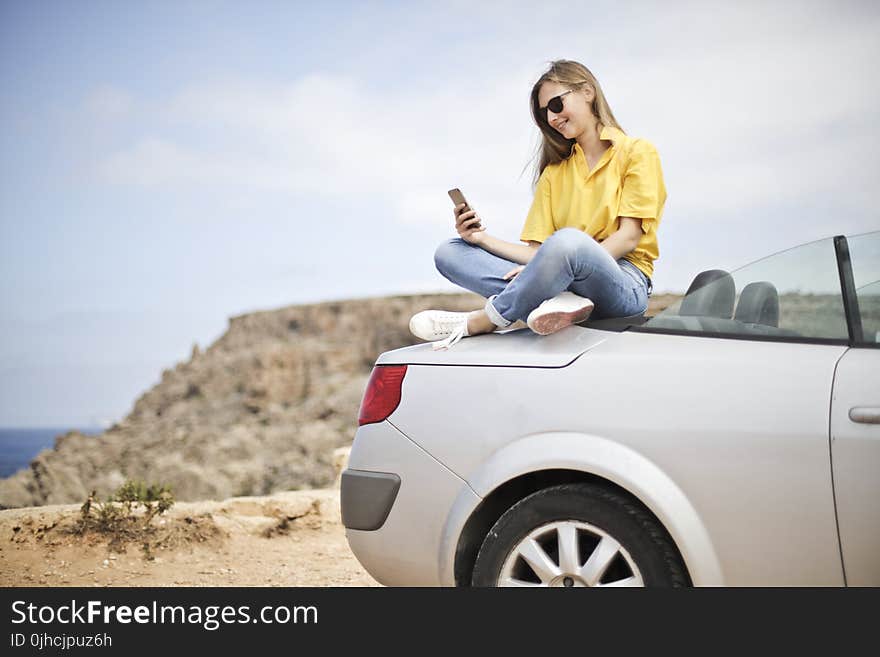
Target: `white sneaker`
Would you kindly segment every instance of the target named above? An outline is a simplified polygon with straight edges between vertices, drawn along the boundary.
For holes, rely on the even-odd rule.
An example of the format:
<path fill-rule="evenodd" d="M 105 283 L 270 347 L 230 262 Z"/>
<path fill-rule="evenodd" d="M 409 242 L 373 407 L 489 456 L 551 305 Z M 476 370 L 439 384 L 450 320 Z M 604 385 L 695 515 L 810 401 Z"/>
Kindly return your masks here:
<path fill-rule="evenodd" d="M 470 312 L 454 312 L 434 310 L 427 310 L 418 313 L 411 318 L 409 325 L 411 333 L 419 338 L 433 343 L 432 347 L 434 350 L 450 348 L 462 338 L 468 336 L 467 323 Z"/>
<path fill-rule="evenodd" d="M 528 327 L 534 332 L 541 335 L 551 334 L 573 324 L 581 322 L 588 318 L 594 307 L 594 303 L 589 299 L 567 291 L 543 302 L 528 315 L 527 322 Z"/>

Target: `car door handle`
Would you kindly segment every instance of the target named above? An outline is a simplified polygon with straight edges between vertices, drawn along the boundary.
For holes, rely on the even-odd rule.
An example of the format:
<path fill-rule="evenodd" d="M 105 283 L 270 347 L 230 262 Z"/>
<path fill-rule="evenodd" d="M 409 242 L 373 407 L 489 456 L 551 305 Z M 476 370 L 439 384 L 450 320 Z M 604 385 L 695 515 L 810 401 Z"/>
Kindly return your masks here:
<path fill-rule="evenodd" d="M 880 424 L 880 407 L 852 407 L 849 411 L 849 417 L 853 422 L 869 424 Z"/>

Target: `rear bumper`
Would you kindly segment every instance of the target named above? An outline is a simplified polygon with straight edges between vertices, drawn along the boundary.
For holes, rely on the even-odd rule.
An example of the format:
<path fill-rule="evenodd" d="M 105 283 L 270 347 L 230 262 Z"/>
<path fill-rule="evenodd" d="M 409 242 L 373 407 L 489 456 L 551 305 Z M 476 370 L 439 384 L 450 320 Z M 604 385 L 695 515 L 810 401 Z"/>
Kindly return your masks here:
<path fill-rule="evenodd" d="M 348 469 L 343 474 L 341 486 L 342 515 L 348 542 L 356 558 L 377 581 L 388 586 L 454 586 L 449 575 L 442 577 L 440 563 L 448 563 L 449 555 L 441 555 L 441 551 L 453 550 L 458 538 L 446 536 L 449 532 L 458 530 L 447 527 L 450 510 L 463 496 L 476 506 L 480 499 L 465 482 L 385 420 L 358 428 L 349 458 Z M 390 494 L 399 478 L 396 494 Z M 356 528 L 372 526 L 376 529 Z"/>
<path fill-rule="evenodd" d="M 341 512 L 343 524 L 346 528 L 371 531 L 378 529 L 383 525 L 396 499 L 400 486 L 400 477 L 396 474 L 347 469 L 341 475 Z"/>

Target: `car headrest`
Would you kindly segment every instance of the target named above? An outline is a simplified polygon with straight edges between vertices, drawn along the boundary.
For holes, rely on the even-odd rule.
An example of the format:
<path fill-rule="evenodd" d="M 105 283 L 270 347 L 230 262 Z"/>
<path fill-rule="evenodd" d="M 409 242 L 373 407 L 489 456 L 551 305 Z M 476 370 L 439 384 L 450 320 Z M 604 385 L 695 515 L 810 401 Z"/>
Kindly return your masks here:
<path fill-rule="evenodd" d="M 735 298 L 735 286 L 733 278 L 728 272 L 721 270 L 707 270 L 697 275 L 691 284 L 681 304 L 678 314 L 682 316 L 695 316 L 714 317 L 728 319 L 732 318 Z"/>
<path fill-rule="evenodd" d="M 742 322 L 777 327 L 779 326 L 779 302 L 777 289 L 772 283 L 765 281 L 748 283 L 741 293 L 734 318 Z"/>

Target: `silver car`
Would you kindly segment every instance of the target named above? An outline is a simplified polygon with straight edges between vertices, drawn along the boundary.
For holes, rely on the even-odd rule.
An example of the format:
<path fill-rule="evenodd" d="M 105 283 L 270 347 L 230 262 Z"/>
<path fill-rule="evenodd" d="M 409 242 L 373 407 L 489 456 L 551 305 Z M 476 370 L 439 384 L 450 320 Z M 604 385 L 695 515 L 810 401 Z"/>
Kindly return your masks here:
<path fill-rule="evenodd" d="M 699 273 L 683 298 L 656 316 L 589 321 L 543 338 L 524 329 L 467 338 L 448 351 L 434 351 L 426 343 L 381 354 L 366 389 L 348 467 L 342 475 L 342 516 L 351 550 L 380 583 L 397 586 L 592 586 L 781 585 L 880 586 L 880 232 L 814 241 L 770 256 L 733 272 L 715 270 Z"/>

